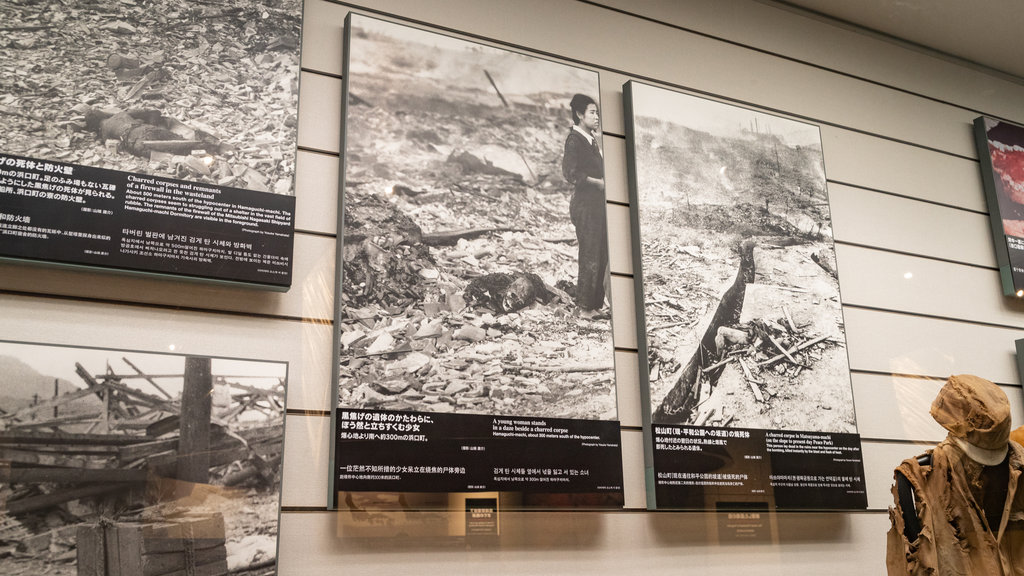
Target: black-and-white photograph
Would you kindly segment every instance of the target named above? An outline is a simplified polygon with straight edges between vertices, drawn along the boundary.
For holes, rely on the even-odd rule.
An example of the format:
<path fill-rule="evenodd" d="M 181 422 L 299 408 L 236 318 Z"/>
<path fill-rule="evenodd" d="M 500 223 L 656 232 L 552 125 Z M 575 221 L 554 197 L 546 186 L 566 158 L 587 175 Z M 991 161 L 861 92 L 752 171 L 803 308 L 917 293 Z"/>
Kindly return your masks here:
<path fill-rule="evenodd" d="M 598 75 L 593 71 L 350 13 L 346 33 L 346 99 L 341 289 L 340 295 L 338 407 L 537 416 L 600 420 L 616 420 L 603 164 Z"/>
<path fill-rule="evenodd" d="M 631 81 L 625 88 L 628 156 L 631 178 L 631 209 L 639 211 L 639 230 L 634 242 L 641 247 L 644 308 L 641 338 L 646 338 L 651 421 L 716 427 L 856 433 L 855 418 L 820 135 L 817 126 Z"/>
<path fill-rule="evenodd" d="M 287 363 L 11 342 L 0 342 L 0 572 L 7 575 L 141 574 L 243 574 L 252 576 L 276 573 Z"/>
<path fill-rule="evenodd" d="M 96 0 L 70 3 L 59 0 L 14 0 L 0 3 L 4 31 L 0 39 L 0 152 L 26 157 L 281 194 L 293 194 L 297 117 L 299 42 L 302 5 L 300 0 L 193 2 L 185 0 Z"/>

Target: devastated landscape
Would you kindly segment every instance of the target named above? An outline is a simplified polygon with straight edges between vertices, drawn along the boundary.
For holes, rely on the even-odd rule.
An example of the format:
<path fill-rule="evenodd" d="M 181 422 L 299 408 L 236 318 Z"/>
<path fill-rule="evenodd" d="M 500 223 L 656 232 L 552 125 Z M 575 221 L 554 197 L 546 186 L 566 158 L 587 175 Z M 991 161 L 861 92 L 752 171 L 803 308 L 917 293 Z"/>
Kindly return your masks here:
<path fill-rule="evenodd" d="M 724 427 L 840 432 L 856 432 L 852 396 L 821 149 L 815 127 L 674 93 L 676 109 L 691 107 L 695 121 L 639 115 L 634 120 L 651 409 L 654 422 Z"/>
<path fill-rule="evenodd" d="M 297 120 L 299 40 L 301 1 L 247 2 L 228 0 L 214 4 L 166 0 L 101 0 L 77 3 L 16 0 L 0 4 L 0 17 L 6 29 L 0 39 L 0 80 L 5 88 L 0 100 L 3 133 L 0 137 L 0 152 L 29 157 L 283 194 L 292 194 Z"/>
<path fill-rule="evenodd" d="M 570 187 L 561 174 L 562 149 L 572 121 L 567 104 L 576 91 L 597 95 L 596 73 L 363 18 L 353 33 L 349 80 L 343 230 L 344 270 L 341 299 L 339 406 L 437 412 L 512 414 L 589 419 L 616 419 L 616 410 L 609 308 L 595 318 L 582 317 L 574 302 L 578 244 L 569 216 Z"/>
<path fill-rule="evenodd" d="M 0 572 L 11 575 L 62 574 L 222 574 L 273 574 L 276 568 L 286 364 L 240 361 L 0 342 Z M 212 400 L 204 426 L 187 399 L 194 378 L 209 378 Z M 197 452 L 187 449 L 205 436 L 208 447 Z"/>

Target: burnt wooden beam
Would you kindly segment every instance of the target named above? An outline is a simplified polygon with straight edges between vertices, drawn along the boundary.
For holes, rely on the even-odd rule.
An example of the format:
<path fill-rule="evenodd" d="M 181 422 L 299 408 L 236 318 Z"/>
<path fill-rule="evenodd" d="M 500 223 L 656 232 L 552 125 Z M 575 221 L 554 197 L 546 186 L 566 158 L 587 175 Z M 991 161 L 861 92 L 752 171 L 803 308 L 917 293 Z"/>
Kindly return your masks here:
<path fill-rule="evenodd" d="M 117 434 L 78 434 L 42 432 L 16 432 L 6 431 L 0 433 L 0 445 L 45 445 L 66 446 L 75 445 L 98 446 L 121 446 L 142 443 L 152 440 L 145 437 Z"/>
<path fill-rule="evenodd" d="M 210 456 L 210 429 L 212 406 L 212 382 L 211 359 L 191 356 L 185 358 L 184 384 L 182 397 L 180 439 L 179 443 L 176 479 L 185 481 L 206 484 L 209 480 Z"/>
<path fill-rule="evenodd" d="M 62 468 L 39 467 L 35 468 L 15 468 L 0 468 L 0 482 L 13 483 L 40 483 L 44 482 L 65 483 L 141 483 L 147 480 L 147 470 L 103 469 Z"/>
<path fill-rule="evenodd" d="M 121 359 L 130 367 L 138 373 L 138 375 L 144 378 L 154 387 L 170 400 L 174 398 L 159 385 L 155 381 L 152 377 L 146 374 L 129 360 L 126 356 Z"/>
<path fill-rule="evenodd" d="M 59 491 L 54 493 L 6 502 L 6 513 L 13 515 L 27 513 L 50 508 L 80 498 L 98 496 L 113 492 L 125 490 L 124 485 L 106 483 L 95 485 Z"/>

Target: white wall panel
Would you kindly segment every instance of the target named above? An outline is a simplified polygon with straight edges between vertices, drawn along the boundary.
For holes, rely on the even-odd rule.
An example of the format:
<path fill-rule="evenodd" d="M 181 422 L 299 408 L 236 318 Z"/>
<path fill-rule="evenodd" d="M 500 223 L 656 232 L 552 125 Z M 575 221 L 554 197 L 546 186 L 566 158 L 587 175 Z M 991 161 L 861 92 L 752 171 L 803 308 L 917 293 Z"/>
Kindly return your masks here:
<path fill-rule="evenodd" d="M 339 183 L 340 158 L 332 155 L 299 150 L 297 154 L 295 187 L 297 195 L 295 225 L 297 230 L 330 234 L 335 234 L 337 230 L 337 195 Z"/>
<path fill-rule="evenodd" d="M 1024 300 L 1003 297 L 997 270 L 962 265 L 877 250 L 839 244 L 836 248 L 843 303 L 935 316 L 1019 327 L 1024 327 Z"/>
<path fill-rule="evenodd" d="M 844 314 L 851 368 L 857 370 L 898 374 L 940 377 L 963 373 L 975 374 L 1002 384 L 1019 384 L 1014 341 L 1024 337 L 1024 330 L 1013 328 L 998 328 L 958 321 L 929 318 L 904 314 L 845 307 Z"/>
<path fill-rule="evenodd" d="M 613 336 L 614 343 L 617 348 L 637 349 L 637 342 L 635 307 L 635 297 L 633 279 L 628 277 L 612 276 L 611 281 Z"/>
<path fill-rule="evenodd" d="M 300 75 L 300 86 L 298 132 L 298 146 L 327 152 L 338 153 L 340 149 L 341 121 L 342 117 L 341 108 L 342 80 L 338 78 L 302 71 Z"/>
<path fill-rule="evenodd" d="M 880 438 L 913 441 L 939 442 L 946 437 L 946 431 L 930 416 L 929 407 L 945 382 L 943 378 L 918 378 L 906 376 L 856 373 L 852 378 L 857 414 L 858 432 L 862 437 L 876 439 Z M 1014 427 L 1024 424 L 1024 394 L 1019 386 L 1002 385 L 1003 389 L 1009 399 Z"/>
<path fill-rule="evenodd" d="M 327 507 L 330 442 L 332 435 L 330 431 L 331 418 L 324 416 L 312 416 L 291 414 L 286 417 L 284 461 L 282 484 L 282 507 Z"/>
<path fill-rule="evenodd" d="M 609 235 L 609 262 L 611 273 L 628 274 L 633 273 L 632 254 L 632 241 L 630 229 L 630 216 L 629 207 L 608 203 L 606 211 Z"/>
<path fill-rule="evenodd" d="M 288 407 L 300 409 L 326 409 L 329 392 L 324 385 L 329 383 L 331 335 L 329 326 L 315 323 L 247 317 L 233 314 L 215 314 L 140 306 L 105 304 L 93 302 L 0 294 L 0 308 L 3 320 L 0 324 L 0 339 L 78 346 L 83 346 L 280 361 L 289 362 Z"/>
<path fill-rule="evenodd" d="M 636 352 L 619 350 L 615 352 L 615 362 L 618 418 L 622 426 L 641 426 L 641 411 L 639 373 L 639 360 Z"/>
<path fill-rule="evenodd" d="M 821 131 L 826 173 L 831 180 L 981 212 L 988 212 L 981 182 L 978 162 L 833 126 L 822 126 Z M 963 130 L 970 130 L 965 124 Z"/>
<path fill-rule="evenodd" d="M 629 199 L 626 163 L 625 165 L 626 151 L 625 139 L 612 137 L 606 135 L 603 140 L 605 160 L 606 198 L 609 201 L 624 203 L 628 203 Z"/>
<path fill-rule="evenodd" d="M 644 458 L 643 451 L 643 433 L 638 430 L 621 430 L 623 462 L 623 486 L 625 497 L 625 508 L 646 508 L 646 502 Z"/>
<path fill-rule="evenodd" d="M 948 260 L 996 269 L 997 264 L 987 215 L 940 206 L 934 204 L 832 183 L 828 188 L 834 234 L 834 238 L 839 241 Z"/>
<path fill-rule="evenodd" d="M 344 26 L 344 18 L 351 8 L 321 0 L 304 0 L 301 63 L 302 68 L 337 75 L 342 75 Z"/>
<path fill-rule="evenodd" d="M 886 510 L 893 502 L 891 488 L 894 482 L 893 471 L 904 459 L 914 457 L 923 453 L 935 445 L 931 443 L 883 443 L 866 441 L 861 444 L 864 457 L 864 466 L 866 475 L 869 510 Z"/>
<path fill-rule="evenodd" d="M 784 7 L 774 7 L 771 2 L 702 2 L 698 0 L 649 0 L 639 3 L 628 0 L 600 0 L 598 3 L 738 42 L 748 46 L 777 53 L 851 74 L 993 114 L 1019 118 L 1024 112 L 1022 101 L 1024 94 L 1020 85 L 920 51 L 902 49 L 889 39 L 871 37 L 842 26 L 833 25 L 810 17 L 796 16 Z"/>

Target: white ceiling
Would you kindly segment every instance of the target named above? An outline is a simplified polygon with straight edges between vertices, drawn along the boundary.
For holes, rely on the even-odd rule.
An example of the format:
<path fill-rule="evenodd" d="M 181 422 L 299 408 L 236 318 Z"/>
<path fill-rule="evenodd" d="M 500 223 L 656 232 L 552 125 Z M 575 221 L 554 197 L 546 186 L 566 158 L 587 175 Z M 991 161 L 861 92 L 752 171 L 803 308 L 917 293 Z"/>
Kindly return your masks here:
<path fill-rule="evenodd" d="M 940 52 L 1014 77 L 1017 82 L 1024 82 L 1024 0 L 781 0 L 771 3 L 803 9 L 872 31 Z"/>

